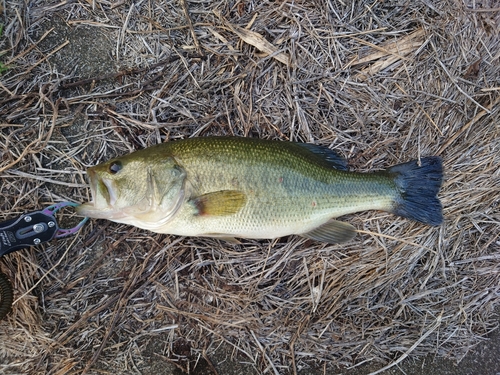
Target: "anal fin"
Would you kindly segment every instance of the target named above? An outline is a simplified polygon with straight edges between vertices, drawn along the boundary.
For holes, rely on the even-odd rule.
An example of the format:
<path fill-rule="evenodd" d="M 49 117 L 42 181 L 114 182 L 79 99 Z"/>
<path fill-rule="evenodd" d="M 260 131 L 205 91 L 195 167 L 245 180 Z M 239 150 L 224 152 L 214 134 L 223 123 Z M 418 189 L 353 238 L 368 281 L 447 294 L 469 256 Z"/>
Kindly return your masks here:
<path fill-rule="evenodd" d="M 220 237 L 215 237 L 217 238 L 224 241 L 234 245 L 239 245 L 242 243 L 234 237 L 226 236 L 222 236 Z"/>
<path fill-rule="evenodd" d="M 328 222 L 309 232 L 301 234 L 301 236 L 307 238 L 322 242 L 333 243 L 337 244 L 346 242 L 352 239 L 356 235 L 356 231 L 355 227 L 348 223 L 343 222 L 335 220 L 332 220 Z"/>
<path fill-rule="evenodd" d="M 210 237 L 219 240 L 227 242 L 234 245 L 238 245 L 242 243 L 233 236 L 229 234 L 217 233 L 207 233 L 202 236 L 206 237 Z"/>

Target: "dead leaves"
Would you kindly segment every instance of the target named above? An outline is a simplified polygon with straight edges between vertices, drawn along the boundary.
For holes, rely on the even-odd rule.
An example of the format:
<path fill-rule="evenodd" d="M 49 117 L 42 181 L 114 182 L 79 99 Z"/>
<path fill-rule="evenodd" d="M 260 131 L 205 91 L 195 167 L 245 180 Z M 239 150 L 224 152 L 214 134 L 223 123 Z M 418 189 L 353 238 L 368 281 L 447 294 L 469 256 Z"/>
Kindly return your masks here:
<path fill-rule="evenodd" d="M 349 67 L 366 64 L 370 64 L 354 76 L 361 81 L 365 80 L 381 71 L 402 60 L 407 61 L 411 58 L 411 54 L 417 54 L 425 42 L 425 31 L 421 28 L 395 41 L 379 45 L 372 44 L 361 39 L 355 38 L 359 43 L 369 46 L 374 51 L 361 58 L 357 57 L 351 60 L 346 66 Z"/>
<path fill-rule="evenodd" d="M 290 60 L 289 56 L 283 52 L 276 46 L 270 42 L 262 35 L 254 31 L 249 30 L 248 27 L 250 27 L 253 21 L 245 28 L 232 24 L 226 20 L 219 14 L 216 15 L 223 21 L 225 27 L 234 33 L 246 43 L 253 46 L 267 56 L 271 56 L 278 61 L 288 66 L 289 66 Z"/>

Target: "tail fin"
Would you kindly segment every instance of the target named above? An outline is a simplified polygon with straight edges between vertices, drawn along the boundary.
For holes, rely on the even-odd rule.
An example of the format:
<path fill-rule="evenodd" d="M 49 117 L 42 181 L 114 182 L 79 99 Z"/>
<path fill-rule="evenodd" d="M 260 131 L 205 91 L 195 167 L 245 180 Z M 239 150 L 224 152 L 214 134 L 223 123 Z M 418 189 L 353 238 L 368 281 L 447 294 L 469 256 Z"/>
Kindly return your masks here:
<path fill-rule="evenodd" d="M 396 175 L 394 180 L 399 191 L 400 195 L 396 202 L 393 212 L 394 214 L 430 225 L 439 225 L 443 222 L 442 206 L 437 196 L 442 183 L 443 175 L 442 162 L 440 157 L 428 157 L 420 159 L 421 165 L 416 161 L 400 164 L 388 169 L 389 173 Z"/>

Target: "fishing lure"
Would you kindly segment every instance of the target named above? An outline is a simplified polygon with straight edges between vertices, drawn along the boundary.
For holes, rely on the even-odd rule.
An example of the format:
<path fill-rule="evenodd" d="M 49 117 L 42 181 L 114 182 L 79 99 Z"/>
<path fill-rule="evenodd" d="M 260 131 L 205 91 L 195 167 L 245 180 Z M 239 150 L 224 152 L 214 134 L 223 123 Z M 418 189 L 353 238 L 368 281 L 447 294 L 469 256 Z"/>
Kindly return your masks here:
<path fill-rule="evenodd" d="M 16 251 L 43 243 L 55 239 L 63 238 L 74 234 L 84 225 L 88 218 L 85 218 L 73 228 L 67 229 L 60 228 L 55 217 L 55 213 L 65 207 L 77 207 L 78 204 L 70 202 L 62 202 L 50 206 L 40 211 L 31 212 L 24 214 L 17 218 L 5 221 L 0 223 L 0 257 L 10 253 Z M 13 289 L 9 280 L 6 275 L 0 272 L 0 321 L 11 311 L 13 300 Z"/>

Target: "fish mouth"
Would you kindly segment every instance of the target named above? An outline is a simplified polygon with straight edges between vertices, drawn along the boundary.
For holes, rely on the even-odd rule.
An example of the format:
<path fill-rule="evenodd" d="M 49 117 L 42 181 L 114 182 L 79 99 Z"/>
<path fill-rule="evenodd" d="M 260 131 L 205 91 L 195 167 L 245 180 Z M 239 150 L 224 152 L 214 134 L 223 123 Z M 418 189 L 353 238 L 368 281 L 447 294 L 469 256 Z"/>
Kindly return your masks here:
<path fill-rule="evenodd" d="M 91 191 L 92 201 L 83 204 L 77 207 L 77 213 L 84 216 L 94 218 L 109 218 L 112 214 L 113 208 L 116 202 L 117 198 L 113 185 L 111 181 L 100 177 L 93 168 L 89 168 L 87 172 L 90 182 L 89 186 Z"/>

